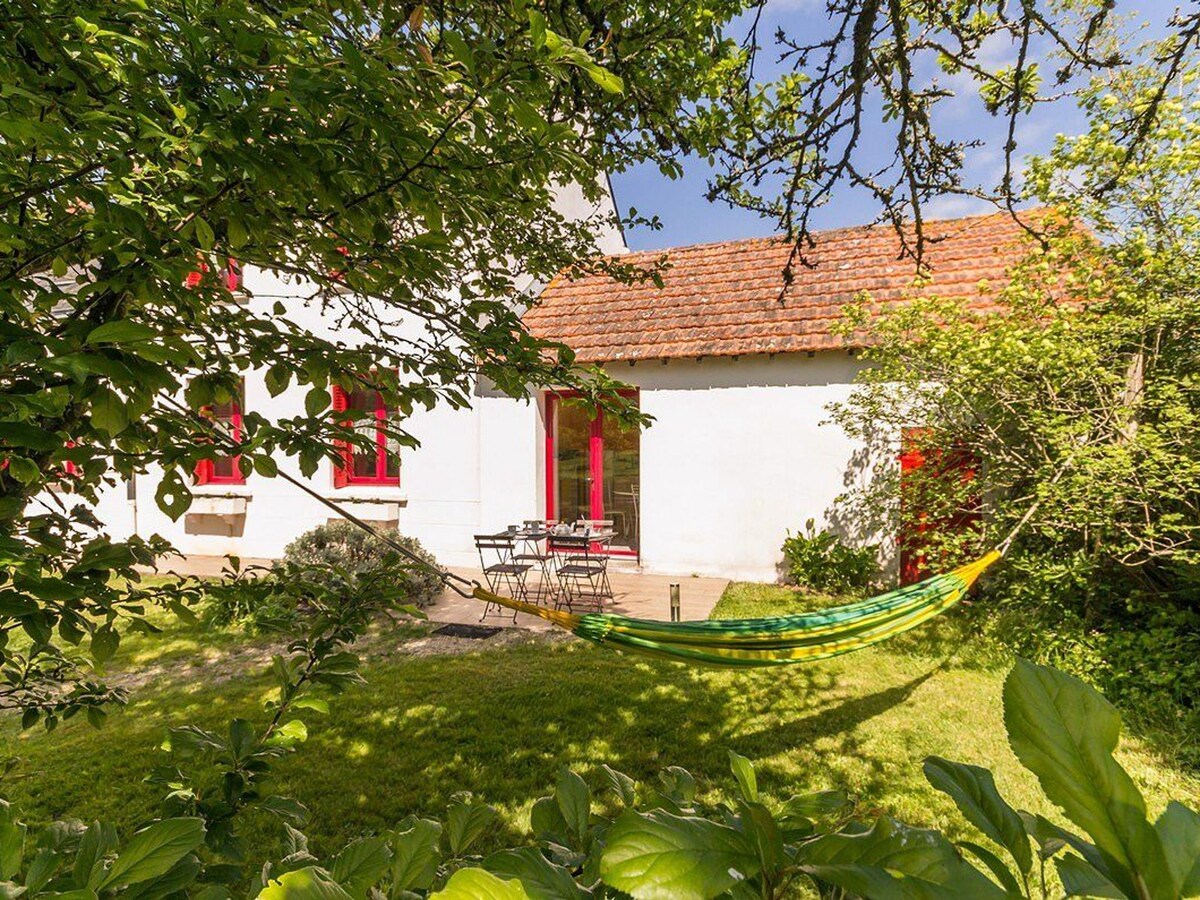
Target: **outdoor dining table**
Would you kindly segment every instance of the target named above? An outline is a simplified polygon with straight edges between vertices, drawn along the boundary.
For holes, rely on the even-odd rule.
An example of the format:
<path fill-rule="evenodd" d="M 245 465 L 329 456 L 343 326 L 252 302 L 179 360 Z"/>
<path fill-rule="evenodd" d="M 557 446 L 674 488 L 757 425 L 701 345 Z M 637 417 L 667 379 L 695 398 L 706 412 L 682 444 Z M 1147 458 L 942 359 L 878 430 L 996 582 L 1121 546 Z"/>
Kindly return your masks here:
<path fill-rule="evenodd" d="M 562 532 L 548 526 L 527 524 L 523 526 L 513 526 L 485 537 L 498 541 L 511 542 L 510 558 L 502 561 L 525 569 L 517 585 L 525 600 L 573 610 L 578 604 L 602 610 L 603 602 L 612 600 L 613 594 L 607 571 L 608 556 L 607 548 L 617 534 L 612 529 Z M 527 576 L 531 570 L 540 576 L 532 583 Z"/>

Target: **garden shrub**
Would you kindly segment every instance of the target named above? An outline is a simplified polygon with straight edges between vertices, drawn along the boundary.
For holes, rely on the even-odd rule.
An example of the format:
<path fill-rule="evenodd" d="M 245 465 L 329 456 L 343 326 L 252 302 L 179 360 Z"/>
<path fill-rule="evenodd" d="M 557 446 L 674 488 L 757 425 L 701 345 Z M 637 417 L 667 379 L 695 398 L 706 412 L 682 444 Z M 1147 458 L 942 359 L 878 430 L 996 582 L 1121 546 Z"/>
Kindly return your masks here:
<path fill-rule="evenodd" d="M 379 567 L 386 555 L 395 552 L 389 545 L 348 521 L 338 521 L 319 526 L 298 537 L 285 547 L 284 562 L 296 565 L 327 565 L 343 569 L 349 573 L 361 574 Z M 420 607 L 431 605 L 441 592 L 442 582 L 433 571 L 413 564 L 405 567 L 399 586 L 403 588 L 405 601 Z M 388 538 L 416 554 L 433 566 L 437 566 L 437 560 L 414 538 L 402 535 L 395 529 L 376 529 Z"/>
<path fill-rule="evenodd" d="M 866 588 L 877 579 L 879 572 L 876 544 L 859 547 L 850 546 L 829 530 L 816 531 L 814 519 L 806 521 L 804 534 L 788 534 L 782 546 L 785 580 L 796 585 L 818 591 L 839 593 Z"/>
<path fill-rule="evenodd" d="M 1186 572 L 1148 573 L 1105 563 L 1083 552 L 1057 553 L 1043 546 L 1012 555 L 988 583 L 985 598 L 972 609 L 986 638 L 1017 654 L 1077 674 L 1098 687 L 1142 728 L 1167 730 L 1172 752 L 1181 764 L 1200 767 L 1200 602 Z M 1169 576 L 1175 589 L 1165 593 L 1145 581 Z"/>
<path fill-rule="evenodd" d="M 400 556 L 392 547 L 349 522 L 337 522 L 315 527 L 286 546 L 284 558 L 268 568 L 253 568 L 239 573 L 244 576 L 208 585 L 206 620 L 218 626 L 238 624 L 258 633 L 294 629 L 305 615 L 310 615 L 338 597 L 356 595 L 365 591 L 385 595 L 388 603 L 416 608 L 428 606 L 439 596 L 443 585 L 437 574 Z M 436 567 L 436 560 L 414 538 L 401 536 L 393 528 L 382 533 Z"/>

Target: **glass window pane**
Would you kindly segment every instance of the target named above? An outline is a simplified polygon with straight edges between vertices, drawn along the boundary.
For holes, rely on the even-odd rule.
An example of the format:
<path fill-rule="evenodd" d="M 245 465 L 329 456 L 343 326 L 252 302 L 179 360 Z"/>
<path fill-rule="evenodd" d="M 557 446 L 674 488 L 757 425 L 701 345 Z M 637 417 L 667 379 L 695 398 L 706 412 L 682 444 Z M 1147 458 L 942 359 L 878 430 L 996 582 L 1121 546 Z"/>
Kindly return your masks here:
<path fill-rule="evenodd" d="M 353 478 L 376 481 L 380 479 L 397 480 L 399 476 L 400 461 L 398 443 L 385 435 L 381 446 L 380 438 L 379 413 L 386 414 L 379 392 L 361 387 L 348 396 L 348 410 L 368 414 L 363 417 L 355 419 L 354 428 L 357 433 L 370 441 L 375 450 L 369 451 L 356 446 L 351 448 L 351 474 Z"/>
<path fill-rule="evenodd" d="M 612 416 L 605 416 L 602 422 L 603 460 L 603 481 L 604 519 L 612 519 L 615 533 L 612 546 L 637 549 L 640 536 L 639 515 L 640 431 L 636 427 L 622 428 Z"/>
<path fill-rule="evenodd" d="M 221 403 L 216 403 L 208 408 L 215 430 L 235 442 L 241 442 L 240 421 L 240 396 Z M 227 481 L 240 481 L 242 476 L 233 456 L 228 455 L 215 458 L 212 462 L 211 478 Z"/>
<path fill-rule="evenodd" d="M 559 401 L 553 403 L 555 418 L 553 429 L 555 441 L 555 465 L 556 473 L 554 518 L 566 522 L 573 522 L 582 518 L 590 518 L 590 500 L 591 474 L 589 468 L 589 450 L 592 416 L 590 411 L 580 405 Z"/>

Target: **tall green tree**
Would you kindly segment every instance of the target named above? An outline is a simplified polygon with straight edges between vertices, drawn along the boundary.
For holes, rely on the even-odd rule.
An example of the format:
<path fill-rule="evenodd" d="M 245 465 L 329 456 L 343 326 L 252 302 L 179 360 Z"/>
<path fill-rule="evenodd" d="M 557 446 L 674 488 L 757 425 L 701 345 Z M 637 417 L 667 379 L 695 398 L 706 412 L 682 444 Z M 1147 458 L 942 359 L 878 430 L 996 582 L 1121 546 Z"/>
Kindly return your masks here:
<path fill-rule="evenodd" d="M 580 387 L 600 403 L 620 404 L 599 374 L 579 371 L 569 350 L 531 339 L 517 316 L 523 288 L 596 253 L 597 221 L 570 219 L 552 205 L 557 191 L 574 184 L 596 202 L 605 173 L 650 158 L 669 166 L 679 143 L 678 108 L 699 96 L 714 62 L 732 52 L 719 29 L 739 6 L 730 0 L 695 2 L 400 3 L 389 0 L 322 0 L 291 6 L 256 0 L 10 0 L 0 16 L 0 555 L 0 701 L 47 720 L 113 699 L 72 648 L 89 648 L 96 665 L 112 654 L 124 627 L 145 627 L 145 603 L 189 600 L 176 589 L 139 590 L 135 568 L 167 549 L 160 540 L 112 542 L 88 509 L 101 489 L 157 466 L 165 471 L 156 500 L 173 517 L 187 510 L 191 473 L 200 460 L 221 453 L 195 412 L 229 397 L 243 371 L 264 370 L 271 393 L 302 385 L 307 415 L 279 421 L 248 413 L 240 458 L 255 477 L 272 478 L 285 454 L 311 474 L 339 440 L 357 439 L 331 410 L 331 388 L 369 381 L 402 416 L 419 406 L 467 404 L 473 380 L 484 377 L 514 396 L 548 382 Z M 295 284 L 346 339 L 314 334 L 283 303 L 243 302 L 225 278 L 231 259 Z M 391 425 L 397 440 L 412 443 L 401 419 Z M 601 261 L 620 278 L 636 274 Z"/>
<path fill-rule="evenodd" d="M 928 457 L 953 451 L 973 460 L 969 479 L 959 467 L 928 465 L 904 498 L 896 483 L 895 447 L 879 455 L 881 479 L 857 499 L 903 528 L 922 527 L 931 545 L 953 553 L 1000 541 L 1023 523 L 1018 549 L 1088 563 L 1094 588 L 1123 581 L 1180 602 L 1189 596 L 1184 573 L 1200 559 L 1200 363 L 1196 351 L 1200 320 L 1200 107 L 1189 97 L 1199 76 L 1192 59 L 1184 67 L 1177 92 L 1157 100 L 1157 74 L 1134 68 L 1094 81 L 1080 98 L 1089 126 L 1079 137 L 1061 137 L 1050 154 L 1031 163 L 1028 176 L 1032 194 L 1047 206 L 1036 216 L 1027 259 L 1013 272 L 997 313 L 973 314 L 960 299 L 934 297 L 867 321 L 876 341 L 860 394 L 836 410 L 842 423 L 863 437 L 920 425 L 913 438 Z M 1120 127 L 1155 103 L 1154 125 L 1132 155 L 1120 143 Z M 982 499 L 989 513 L 972 532 L 953 528 Z"/>

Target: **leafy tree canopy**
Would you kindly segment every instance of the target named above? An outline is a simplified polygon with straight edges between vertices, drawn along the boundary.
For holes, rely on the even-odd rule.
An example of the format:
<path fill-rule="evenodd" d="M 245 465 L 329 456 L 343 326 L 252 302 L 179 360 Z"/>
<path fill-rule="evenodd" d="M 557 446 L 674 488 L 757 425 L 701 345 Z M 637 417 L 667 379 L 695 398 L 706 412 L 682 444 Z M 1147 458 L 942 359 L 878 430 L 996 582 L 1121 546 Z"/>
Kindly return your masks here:
<path fill-rule="evenodd" d="M 1077 137 L 1061 137 L 1050 154 L 1031 163 L 1030 188 L 1047 207 L 1038 217 L 1040 241 L 1030 241 L 1031 254 L 1001 295 L 1001 314 L 974 315 L 956 298 L 935 298 L 871 319 L 876 345 L 861 395 L 837 409 L 844 425 L 866 438 L 911 424 L 927 459 L 953 452 L 971 461 L 970 468 L 926 465 L 903 494 L 897 488 L 894 449 L 879 456 L 882 478 L 856 498 L 870 511 L 926 532 L 931 547 L 976 551 L 981 534 L 955 527 L 982 497 L 996 513 L 979 523 L 985 543 L 1000 541 L 1024 520 L 1023 544 L 1108 564 L 1160 592 L 1179 590 L 1181 569 L 1200 560 L 1200 397 L 1197 393 L 1200 271 L 1200 107 L 1190 97 L 1200 71 L 1185 59 L 1179 95 L 1157 100 L 1157 71 L 1134 68 L 1093 80 L 1081 97 L 1089 128 Z M 1156 122 L 1132 154 L 1121 143 L 1120 126 L 1157 102 Z"/>
<path fill-rule="evenodd" d="M 1176 12 L 1164 26 L 1165 36 L 1143 47 L 1124 46 L 1122 40 L 1132 28 L 1120 5 L 1107 0 L 938 3 L 912 0 L 827 0 L 806 13 L 781 19 L 771 35 L 763 22 L 771 17 L 766 0 L 759 0 L 747 20 L 740 64 L 724 66 L 719 100 L 703 105 L 698 116 L 697 138 L 718 171 L 710 183 L 710 196 L 772 217 L 797 243 L 793 263 L 804 261 L 813 210 L 851 190 L 864 191 L 880 205 L 880 219 L 899 229 L 907 253 L 921 263 L 926 243 L 922 224 L 927 202 L 947 196 L 989 201 L 1012 210 L 1021 193 L 1022 126 L 1030 115 L 1087 89 L 1089 78 L 1140 67 L 1146 86 L 1142 104 L 1109 122 L 1111 144 L 1117 154 L 1107 176 L 1088 186 L 1097 198 L 1115 189 L 1118 177 L 1154 128 L 1162 105 L 1174 92 L 1187 57 L 1200 42 L 1200 11 Z M 990 151 L 1004 162 L 995 182 L 974 177 L 965 167 L 970 156 Z M 995 119 L 1000 138 L 985 142 L 980 122 Z"/>
<path fill-rule="evenodd" d="M 359 439 L 331 413 L 331 388 L 366 380 L 403 414 L 439 403 L 466 404 L 473 379 L 485 377 L 512 395 L 547 382 L 579 386 L 601 402 L 618 404 L 601 375 L 579 372 L 568 349 L 532 340 L 516 315 L 523 288 L 597 252 L 594 235 L 606 213 L 580 222 L 554 209 L 555 191 L 573 185 L 598 202 L 605 173 L 644 159 L 667 159 L 676 145 L 678 107 L 701 94 L 712 63 L 732 51 L 718 29 L 738 8 L 734 1 L 397 4 L 388 0 L 325 0 L 288 6 L 253 0 L 13 0 L 0 20 L 6 52 L 0 56 L 0 494 L 0 644 L 3 702 L 53 717 L 110 699 L 113 693 L 84 677 L 68 650 L 89 642 L 96 663 L 111 655 L 122 627 L 144 627 L 144 603 L 189 601 L 179 589 L 127 590 L 112 583 L 166 549 L 160 540 L 111 543 L 87 508 L 103 487 L 158 465 L 166 471 L 156 500 L 173 517 L 188 508 L 191 474 L 199 460 L 222 453 L 195 412 L 229 398 L 242 371 L 262 369 L 273 395 L 298 384 L 306 392 L 304 416 L 278 420 L 247 413 L 241 463 L 260 477 L 273 477 L 281 454 L 295 456 L 308 475 L 340 440 Z M 228 261 L 268 272 L 327 314 L 335 334 L 316 334 L 296 321 L 296 306 L 230 291 Z M 401 420 L 392 424 L 397 440 L 413 443 Z M 55 686 L 80 677 L 73 694 Z"/>

